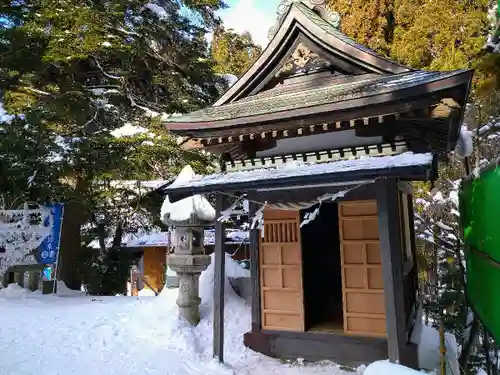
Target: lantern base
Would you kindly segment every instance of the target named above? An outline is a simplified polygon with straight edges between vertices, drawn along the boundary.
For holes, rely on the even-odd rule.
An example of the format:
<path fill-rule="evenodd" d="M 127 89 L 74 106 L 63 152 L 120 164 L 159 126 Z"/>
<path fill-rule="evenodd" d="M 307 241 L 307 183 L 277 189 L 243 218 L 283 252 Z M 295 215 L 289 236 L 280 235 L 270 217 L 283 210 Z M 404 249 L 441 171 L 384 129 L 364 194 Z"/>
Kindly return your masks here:
<path fill-rule="evenodd" d="M 169 265 L 172 270 L 176 272 L 179 280 L 178 297 L 176 302 L 179 307 L 179 312 L 180 316 L 187 320 L 191 325 L 196 326 L 200 321 L 199 307 L 201 300 L 199 296 L 199 275 L 207 268 L 211 261 L 210 255 L 185 255 L 173 254 L 169 256 Z"/>

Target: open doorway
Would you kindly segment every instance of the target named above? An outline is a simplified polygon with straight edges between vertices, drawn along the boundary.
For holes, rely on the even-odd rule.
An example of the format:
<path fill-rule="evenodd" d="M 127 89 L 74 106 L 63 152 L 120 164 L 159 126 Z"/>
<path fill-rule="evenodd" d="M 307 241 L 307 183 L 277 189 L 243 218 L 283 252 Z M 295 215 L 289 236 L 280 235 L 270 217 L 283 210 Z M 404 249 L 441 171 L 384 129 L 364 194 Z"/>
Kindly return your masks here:
<path fill-rule="evenodd" d="M 303 272 L 305 323 L 305 331 L 338 332 L 343 332 L 342 280 L 339 232 L 338 207 L 337 203 L 322 203 L 319 215 L 313 220 L 301 228 Z M 301 212 L 301 217 L 315 209 L 317 205 L 306 211 Z"/>

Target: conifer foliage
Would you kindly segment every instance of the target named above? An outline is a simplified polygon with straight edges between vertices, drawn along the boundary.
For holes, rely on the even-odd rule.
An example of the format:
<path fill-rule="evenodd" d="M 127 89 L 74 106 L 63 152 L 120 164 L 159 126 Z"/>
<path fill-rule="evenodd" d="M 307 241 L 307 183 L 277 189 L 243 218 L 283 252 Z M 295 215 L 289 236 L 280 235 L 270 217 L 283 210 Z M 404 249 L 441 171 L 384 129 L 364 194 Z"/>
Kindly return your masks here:
<path fill-rule="evenodd" d="M 232 29 L 226 30 L 222 25 L 216 28 L 211 45 L 212 54 L 216 64 L 215 71 L 220 74 L 233 74 L 239 78 L 252 65 L 262 52 L 262 48 L 254 43 L 251 36 L 248 32 L 241 34 L 236 34 Z"/>
<path fill-rule="evenodd" d="M 489 10 L 495 2 L 490 0 L 465 1 L 467 0 L 376 0 L 372 1 L 356 0 L 329 0 L 329 7 L 341 14 L 341 29 L 344 33 L 380 53 L 403 64 L 417 69 L 432 70 L 449 70 L 469 68 L 479 68 L 475 83 L 479 88 L 491 83 L 491 58 L 488 66 L 490 72 L 485 72 L 482 50 L 486 42 L 486 37 L 491 26 L 491 21 L 488 16 Z M 493 66 L 499 61 L 495 57 Z"/>
<path fill-rule="evenodd" d="M 215 74 L 205 35 L 217 24 L 215 12 L 224 5 L 220 0 L 159 0 L 155 2 L 124 0 L 32 0 L 26 1 L 3 1 L 0 7 L 0 90 L 4 111 L 19 116 L 13 117 L 4 113 L 0 125 L 0 192 L 9 208 L 28 200 L 44 203 L 51 200 L 79 205 L 71 221 L 79 228 L 88 221 L 93 225 L 112 224 L 124 231 L 133 226 L 128 224 L 141 213 L 149 215 L 138 207 L 131 209 L 129 203 L 135 193 L 132 189 L 117 188 L 104 182 L 122 180 L 171 179 L 188 162 L 199 172 L 206 169 L 210 162 L 199 153 L 184 151 L 160 124 L 161 118 L 170 114 L 190 111 L 210 105 L 219 95 L 220 79 Z M 76 236 L 71 244 L 62 245 L 80 249 L 81 240 Z M 124 127 L 134 131 L 117 136 Z"/>

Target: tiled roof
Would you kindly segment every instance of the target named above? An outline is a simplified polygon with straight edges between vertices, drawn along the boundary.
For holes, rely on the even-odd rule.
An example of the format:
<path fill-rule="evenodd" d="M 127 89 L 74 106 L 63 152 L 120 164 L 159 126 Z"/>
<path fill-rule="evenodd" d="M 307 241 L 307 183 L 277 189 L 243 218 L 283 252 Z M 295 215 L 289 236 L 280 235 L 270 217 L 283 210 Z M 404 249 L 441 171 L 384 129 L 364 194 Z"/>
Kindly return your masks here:
<path fill-rule="evenodd" d="M 280 180 L 297 177 L 309 177 L 317 175 L 333 175 L 331 174 L 359 171 L 365 171 L 396 168 L 418 166 L 427 166 L 432 164 L 433 156 L 429 153 L 415 154 L 411 152 L 406 152 L 401 154 L 375 157 L 362 157 L 354 159 L 342 160 L 333 162 L 312 164 L 298 163 L 290 163 L 279 167 L 261 168 L 245 171 L 239 171 L 200 176 L 192 180 L 176 182 L 164 188 L 165 192 L 174 191 L 178 189 L 195 189 L 203 187 L 230 185 L 245 183 L 254 183 L 260 181 Z"/>
<path fill-rule="evenodd" d="M 221 121 L 280 112 L 361 98 L 405 89 L 425 84 L 453 76 L 462 71 L 446 72 L 437 72 L 415 71 L 406 73 L 394 74 L 349 76 L 342 80 L 334 82 L 327 79 L 310 88 L 298 85 L 280 86 L 234 102 L 229 104 L 218 106 L 213 106 L 184 115 L 176 115 L 166 119 L 165 123 L 191 123 Z"/>

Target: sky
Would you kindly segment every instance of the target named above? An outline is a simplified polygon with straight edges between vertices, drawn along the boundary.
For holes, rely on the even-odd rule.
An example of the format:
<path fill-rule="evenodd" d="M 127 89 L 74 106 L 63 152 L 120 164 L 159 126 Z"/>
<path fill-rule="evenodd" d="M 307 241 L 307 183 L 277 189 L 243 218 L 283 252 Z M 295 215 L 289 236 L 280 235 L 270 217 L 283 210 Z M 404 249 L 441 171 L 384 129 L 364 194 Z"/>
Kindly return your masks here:
<path fill-rule="evenodd" d="M 230 7 L 219 13 L 226 29 L 232 29 L 237 32 L 241 33 L 246 31 L 250 32 L 255 43 L 265 47 L 268 42 L 267 34 L 269 30 L 273 25 L 276 19 L 276 11 L 280 0 L 226 0 L 226 4 Z"/>

